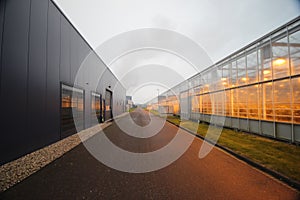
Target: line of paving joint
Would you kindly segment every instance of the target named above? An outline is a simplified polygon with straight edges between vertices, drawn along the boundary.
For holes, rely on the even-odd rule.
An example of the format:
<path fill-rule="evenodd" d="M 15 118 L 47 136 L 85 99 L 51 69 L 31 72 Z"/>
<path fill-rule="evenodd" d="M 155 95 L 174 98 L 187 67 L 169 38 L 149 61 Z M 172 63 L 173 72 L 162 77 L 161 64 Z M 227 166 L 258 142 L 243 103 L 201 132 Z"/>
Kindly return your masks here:
<path fill-rule="evenodd" d="M 271 176 L 297 190 L 300 191 L 300 184 L 299 182 L 277 172 L 265 167 L 262 165 L 249 159 L 249 158 L 243 156 L 227 148 L 210 140 L 200 135 L 195 133 L 190 130 L 180 126 L 171 121 L 167 120 L 170 123 L 176 126 L 181 129 L 182 129 L 191 134 L 209 143 L 210 144 L 214 145 L 219 148 L 240 160 L 241 160 L 255 168 Z"/>
<path fill-rule="evenodd" d="M 101 124 L 99 124 L 84 130 L 76 134 L 70 136 L 50 145 L 38 150 L 28 154 L 15 160 L 0 166 L 0 193 L 3 192 L 18 183 L 35 173 L 55 160 L 59 158 L 86 140 L 93 136 L 105 128 L 111 124 L 111 120 Z"/>

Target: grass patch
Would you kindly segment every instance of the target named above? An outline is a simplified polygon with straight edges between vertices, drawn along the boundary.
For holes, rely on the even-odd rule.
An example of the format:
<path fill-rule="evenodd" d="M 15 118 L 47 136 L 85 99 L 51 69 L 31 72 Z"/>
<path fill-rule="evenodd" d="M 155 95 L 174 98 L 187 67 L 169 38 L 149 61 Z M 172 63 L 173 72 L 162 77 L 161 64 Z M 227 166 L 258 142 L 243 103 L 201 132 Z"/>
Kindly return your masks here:
<path fill-rule="evenodd" d="M 129 112 L 133 112 L 136 108 L 131 108 L 130 107 Z"/>
<path fill-rule="evenodd" d="M 260 164 L 270 169 L 278 172 L 288 177 L 300 182 L 300 147 L 295 145 L 290 144 L 251 134 L 242 132 L 237 132 L 233 130 L 225 128 L 214 127 L 210 127 L 211 130 L 210 135 L 211 138 L 215 138 L 218 131 L 222 131 L 222 133 L 218 140 L 218 144 L 227 148 Z M 200 135 L 204 137 L 206 135 L 209 125 L 205 124 L 199 124 L 195 122 L 189 121 L 181 121 L 178 117 L 174 116 L 168 116 L 168 121 L 181 126 L 195 132 Z"/>
<path fill-rule="evenodd" d="M 148 111 L 154 115 L 159 116 L 160 116 L 160 113 L 158 111 L 154 110 L 153 110 Z"/>

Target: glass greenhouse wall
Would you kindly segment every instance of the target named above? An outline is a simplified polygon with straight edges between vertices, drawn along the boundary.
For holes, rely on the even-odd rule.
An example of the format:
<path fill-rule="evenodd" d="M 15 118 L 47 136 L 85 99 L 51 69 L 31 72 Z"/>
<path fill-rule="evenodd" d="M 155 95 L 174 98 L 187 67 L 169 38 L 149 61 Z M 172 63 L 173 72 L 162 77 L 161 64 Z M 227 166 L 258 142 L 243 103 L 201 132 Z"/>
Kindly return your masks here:
<path fill-rule="evenodd" d="M 147 104 L 152 108 L 164 107 L 165 113 L 179 115 L 183 118 L 198 121 L 210 122 L 212 116 L 224 118 L 224 126 L 263 135 L 296 143 L 300 143 L 300 16 L 272 32 L 231 55 L 168 91 L 163 94 L 166 98 L 158 103 L 156 98 Z M 181 106 L 184 104 L 188 106 Z"/>

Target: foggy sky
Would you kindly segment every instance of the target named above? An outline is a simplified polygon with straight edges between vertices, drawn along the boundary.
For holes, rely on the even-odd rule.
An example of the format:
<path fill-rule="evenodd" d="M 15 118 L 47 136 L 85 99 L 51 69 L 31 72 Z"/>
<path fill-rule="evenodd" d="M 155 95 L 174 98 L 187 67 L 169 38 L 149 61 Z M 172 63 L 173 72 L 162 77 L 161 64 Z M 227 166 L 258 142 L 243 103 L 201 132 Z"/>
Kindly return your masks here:
<path fill-rule="evenodd" d="M 200 46 L 214 63 L 278 27 L 298 16 L 300 12 L 300 3 L 296 0 L 184 0 L 105 0 L 54 0 L 56 2 L 73 24 L 91 45 L 95 49 L 106 41 L 117 35 L 125 32 L 142 28 L 157 28 L 175 31 L 190 38 Z M 157 89 L 164 90 L 165 88 L 156 84 L 149 84 L 142 90 L 141 84 L 146 84 L 141 82 L 127 88 L 136 103 L 141 103 L 157 95 Z M 132 67 L 127 61 L 124 63 L 118 63 L 109 67 L 120 80 L 124 77 L 124 71 L 129 71 Z M 184 74 L 182 78 L 187 78 L 195 74 L 198 71 L 188 70 L 182 64 L 182 68 L 177 66 L 175 71 L 179 74 Z M 125 82 L 133 77 L 140 76 L 143 80 L 143 73 L 139 70 L 131 70 L 132 74 L 123 79 L 125 85 L 130 85 Z M 153 58 L 151 62 L 143 62 L 143 66 L 148 65 L 155 64 L 154 68 L 157 69 L 158 59 L 153 64 Z M 153 74 L 147 74 L 147 76 L 155 76 L 159 71 L 153 71 Z M 138 55 L 140 60 L 144 56 Z M 173 62 L 172 65 L 165 67 L 170 67 L 175 66 Z M 146 56 L 150 53 L 146 51 Z M 134 95 L 131 91 L 136 91 Z M 130 59 L 137 59 L 133 57 Z"/>

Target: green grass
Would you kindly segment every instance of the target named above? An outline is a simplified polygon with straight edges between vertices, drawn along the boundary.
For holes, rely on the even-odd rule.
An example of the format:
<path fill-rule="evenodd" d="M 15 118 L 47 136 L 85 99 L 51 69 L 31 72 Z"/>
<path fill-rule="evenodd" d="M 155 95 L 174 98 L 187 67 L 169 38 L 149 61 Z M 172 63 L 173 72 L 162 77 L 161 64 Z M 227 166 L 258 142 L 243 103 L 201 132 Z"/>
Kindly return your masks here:
<path fill-rule="evenodd" d="M 160 116 L 160 113 L 158 111 L 154 110 L 150 110 L 149 112 L 157 116 Z"/>
<path fill-rule="evenodd" d="M 131 108 L 130 107 L 129 112 L 133 112 L 136 108 Z"/>
<path fill-rule="evenodd" d="M 284 175 L 297 181 L 300 181 L 300 147 L 295 145 L 290 144 L 251 134 L 242 132 L 237 132 L 233 130 L 225 128 L 221 128 L 213 126 L 211 128 L 211 137 L 213 138 L 217 136 L 218 131 L 223 131 L 217 143 L 225 147 L 262 165 L 270 169 L 278 172 Z M 198 134 L 204 137 L 206 135 L 209 125 L 205 124 L 199 124 L 195 122 L 189 121 L 182 121 L 177 117 L 171 116 L 168 117 L 168 121 L 193 131 L 197 129 L 197 134 Z"/>

